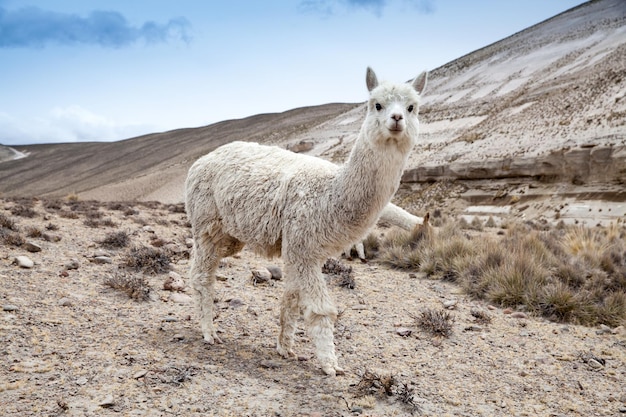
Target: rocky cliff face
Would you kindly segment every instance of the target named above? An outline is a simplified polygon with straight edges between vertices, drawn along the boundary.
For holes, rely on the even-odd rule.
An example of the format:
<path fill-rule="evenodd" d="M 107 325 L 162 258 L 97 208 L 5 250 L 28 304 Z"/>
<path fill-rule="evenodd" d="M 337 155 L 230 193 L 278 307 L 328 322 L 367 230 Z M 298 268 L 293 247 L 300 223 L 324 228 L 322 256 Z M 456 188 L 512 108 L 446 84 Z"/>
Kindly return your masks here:
<path fill-rule="evenodd" d="M 622 184 L 626 184 L 626 146 L 595 146 L 591 144 L 579 148 L 571 149 L 560 149 L 541 156 L 521 156 L 470 162 L 462 161 L 434 166 L 427 166 L 408 169 L 402 177 L 402 182 L 431 182 L 442 179 L 451 180 L 471 180 L 521 178 L 527 178 L 545 181 L 563 181 L 578 185 L 590 182 L 604 182 Z"/>

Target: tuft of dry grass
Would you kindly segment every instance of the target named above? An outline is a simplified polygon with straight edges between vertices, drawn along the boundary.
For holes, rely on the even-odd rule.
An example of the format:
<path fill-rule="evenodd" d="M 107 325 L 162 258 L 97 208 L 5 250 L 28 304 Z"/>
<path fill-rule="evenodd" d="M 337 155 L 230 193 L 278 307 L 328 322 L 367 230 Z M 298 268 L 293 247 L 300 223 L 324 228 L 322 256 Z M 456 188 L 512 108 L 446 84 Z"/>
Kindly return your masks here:
<path fill-rule="evenodd" d="M 415 394 L 413 388 L 409 387 L 406 383 L 400 382 L 396 376 L 392 374 L 382 375 L 372 371 L 365 369 L 360 377 L 360 379 L 355 388 L 357 396 L 363 398 L 370 398 L 375 397 L 387 399 L 393 397 L 409 408 L 411 414 L 419 411 L 419 407 L 414 398 Z"/>
<path fill-rule="evenodd" d="M 124 258 L 123 261 L 123 265 L 136 271 L 142 271 L 151 274 L 159 274 L 169 272 L 171 260 L 169 253 L 163 249 L 141 246 L 131 248 Z"/>
<path fill-rule="evenodd" d="M 381 244 L 380 261 L 396 268 L 418 270 L 426 273 L 430 278 L 447 280 L 459 284 L 470 296 L 503 306 L 518 307 L 556 321 L 593 325 L 598 324 L 617 325 L 626 323 L 626 228 L 617 226 L 590 229 L 577 226 L 564 226 L 550 230 L 543 225 L 509 223 L 505 232 L 498 236 L 468 235 L 462 230 L 468 222 L 459 221 L 445 225 L 436 237 L 412 243 L 406 233 L 391 233 Z"/>
<path fill-rule="evenodd" d="M 352 267 L 347 266 L 338 260 L 333 258 L 329 258 L 323 266 L 322 271 L 323 273 L 333 275 L 339 277 L 338 285 L 342 287 L 350 289 L 354 289 L 356 285 L 356 282 L 354 278 L 354 273 Z"/>
<path fill-rule="evenodd" d="M 116 273 L 116 274 L 104 280 L 104 284 L 110 287 L 121 291 L 125 293 L 131 298 L 138 301 L 145 301 L 150 299 L 151 288 L 145 276 L 132 274 Z"/>
<path fill-rule="evenodd" d="M 6 229 L 14 231 L 17 231 L 18 229 L 17 225 L 15 221 L 9 217 L 5 216 L 4 214 L 0 213 L 0 228 Z"/>
<path fill-rule="evenodd" d="M 452 333 L 452 324 L 454 320 L 450 313 L 444 310 L 425 309 L 417 316 L 413 317 L 419 327 L 427 331 L 433 335 L 447 337 Z"/>
<path fill-rule="evenodd" d="M 101 246 L 108 248 L 122 248 L 127 247 L 130 241 L 130 237 L 126 231 L 120 231 L 116 232 L 111 232 L 106 234 L 103 240 L 100 241 Z"/>

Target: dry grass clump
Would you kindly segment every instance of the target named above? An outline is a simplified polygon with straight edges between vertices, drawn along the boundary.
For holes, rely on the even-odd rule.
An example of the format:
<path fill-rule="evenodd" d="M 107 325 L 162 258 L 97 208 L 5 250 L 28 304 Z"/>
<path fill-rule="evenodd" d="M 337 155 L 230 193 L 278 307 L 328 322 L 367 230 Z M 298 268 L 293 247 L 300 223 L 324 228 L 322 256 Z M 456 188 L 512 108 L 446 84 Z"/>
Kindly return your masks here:
<path fill-rule="evenodd" d="M 115 249 L 116 248 L 122 248 L 127 247 L 130 241 L 130 237 L 126 231 L 119 231 L 117 232 L 112 232 L 105 235 L 104 239 L 99 242 L 103 247 Z"/>
<path fill-rule="evenodd" d="M 26 236 L 32 238 L 40 238 L 43 236 L 43 232 L 41 230 L 36 227 L 32 226 L 29 226 L 25 228 L 25 230 Z"/>
<path fill-rule="evenodd" d="M 125 267 L 138 271 L 142 271 L 151 274 L 157 274 L 169 272 L 171 260 L 169 253 L 163 249 L 150 247 L 141 246 L 131 248 L 124 258 L 123 263 Z"/>
<path fill-rule="evenodd" d="M 11 214 L 22 217 L 30 218 L 34 218 L 37 214 L 33 207 L 33 200 L 21 200 L 12 207 L 10 209 Z"/>
<path fill-rule="evenodd" d="M 17 225 L 15 221 L 9 217 L 5 216 L 4 214 L 0 213 L 0 228 L 6 229 L 14 231 L 17 231 L 18 229 Z"/>
<path fill-rule="evenodd" d="M 445 310 L 440 310 L 426 309 L 421 312 L 419 316 L 415 316 L 413 317 L 419 327 L 427 331 L 433 335 L 447 337 L 452 333 L 452 324 L 454 320 L 450 313 Z"/>
<path fill-rule="evenodd" d="M 391 234 L 381 245 L 380 261 L 397 268 L 419 270 L 436 279 L 442 279 L 457 283 L 470 295 L 503 306 L 523 309 L 555 321 L 580 323 L 589 325 L 602 324 L 617 326 L 626 322 L 626 229 L 615 226 L 606 229 L 563 226 L 552 231 L 532 224 L 509 224 L 504 236 L 468 236 L 458 222 L 445 225 L 436 237 L 414 242 L 402 233 Z"/>
<path fill-rule="evenodd" d="M 414 398 L 414 389 L 409 387 L 406 383 L 400 382 L 394 374 L 381 375 L 375 372 L 365 369 L 362 374 L 359 381 L 355 386 L 356 394 L 360 397 L 368 397 L 372 396 L 380 398 L 387 398 L 394 397 L 403 404 L 409 407 L 410 413 L 419 412 L 419 407 Z"/>
<path fill-rule="evenodd" d="M 352 267 L 347 266 L 338 260 L 333 258 L 329 258 L 323 266 L 322 271 L 323 273 L 333 275 L 339 278 L 338 283 L 339 286 L 350 289 L 354 289 L 356 285 L 356 282 L 354 278 L 354 273 Z"/>
<path fill-rule="evenodd" d="M 0 242 L 7 246 L 13 246 L 18 247 L 25 243 L 25 239 L 19 232 L 19 228 L 16 222 L 12 219 L 0 213 Z"/>
<path fill-rule="evenodd" d="M 104 284 L 112 288 L 123 291 L 125 293 L 131 298 L 138 301 L 144 301 L 149 300 L 151 291 L 149 283 L 145 277 L 141 275 L 130 274 L 128 275 L 121 273 L 116 273 L 116 274 L 104 280 Z"/>

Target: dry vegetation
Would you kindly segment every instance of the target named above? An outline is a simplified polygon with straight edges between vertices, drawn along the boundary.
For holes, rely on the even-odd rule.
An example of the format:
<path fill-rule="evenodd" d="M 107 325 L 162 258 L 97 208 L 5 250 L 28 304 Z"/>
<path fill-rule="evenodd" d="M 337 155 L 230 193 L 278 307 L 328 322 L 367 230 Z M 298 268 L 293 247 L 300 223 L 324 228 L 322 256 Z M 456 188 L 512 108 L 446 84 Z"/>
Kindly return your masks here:
<path fill-rule="evenodd" d="M 431 221 L 437 228 L 418 228 L 410 233 L 394 229 L 376 230 L 364 240 L 369 264 L 330 259 L 323 268 L 341 312 L 336 327 L 337 347 L 349 373 L 341 378 L 327 380 L 309 359 L 314 355 L 305 332 L 297 331 L 299 361 L 289 362 L 276 357 L 274 346 L 282 281 L 271 279 L 264 285 L 255 285 L 249 276 L 255 262 L 264 262 L 247 253 L 221 263 L 215 312 L 226 344 L 207 348 L 202 344 L 189 296 L 184 289 L 166 291 L 164 283 L 174 270 L 184 277 L 188 264 L 190 230 L 182 206 L 147 203 L 82 201 L 76 197 L 60 200 L 0 199 L 0 239 L 5 287 L 0 294 L 6 318 L 0 337 L 7 360 L 0 371 L 5 381 L 0 390 L 11 402 L 7 409 L 20 415 L 120 415 L 149 403 L 156 415 L 403 415 L 498 415 L 535 414 L 526 404 L 542 395 L 526 383 L 534 372 L 541 385 L 552 384 L 531 352 L 557 345 L 565 332 L 599 349 L 578 347 L 566 356 L 558 346 L 555 361 L 573 366 L 555 371 L 574 375 L 585 389 L 620 385 L 626 372 L 622 359 L 626 343 L 619 333 L 610 340 L 601 338 L 626 321 L 626 231 L 625 227 L 591 228 L 508 223 L 498 229 L 493 222 L 456 221 L 438 214 Z M 623 397 L 617 392 L 609 399 L 575 388 L 573 394 L 589 405 L 562 405 L 563 394 L 547 408 L 553 414 L 589 415 L 588 409 L 618 410 Z M 37 243 L 49 257 L 37 258 L 33 270 L 22 270 L 12 263 L 16 254 L 28 254 L 27 243 Z M 485 393 L 490 388 L 525 387 L 502 397 L 493 410 Z M 607 333 L 587 332 L 561 327 L 608 325 Z M 534 336 L 542 325 L 553 325 L 544 337 Z M 113 365 L 117 376 L 109 383 L 104 377 Z M 464 388 L 463 378 L 470 378 L 479 386 Z M 502 311 L 523 312 L 521 321 Z M 477 397 L 479 405 L 488 402 L 484 412 L 475 412 Z M 533 364 L 516 371 L 522 360 Z M 489 373 L 499 361 L 497 376 Z M 104 391 L 115 394 L 109 402 Z M 501 351 L 512 350 L 502 360 Z M 25 390 L 41 393 L 31 397 Z"/>
<path fill-rule="evenodd" d="M 417 228 L 415 232 L 394 231 L 381 242 L 380 261 L 395 268 L 425 272 L 428 277 L 453 282 L 459 285 L 471 296 L 488 301 L 496 305 L 534 313 L 555 321 L 590 325 L 603 324 L 616 327 L 626 321 L 626 227 L 613 225 L 608 228 L 587 228 L 576 226 L 550 228 L 530 223 L 507 225 L 507 229 L 492 233 L 474 233 L 483 230 L 481 223 L 461 221 L 448 221 L 437 234 L 426 235 Z"/>

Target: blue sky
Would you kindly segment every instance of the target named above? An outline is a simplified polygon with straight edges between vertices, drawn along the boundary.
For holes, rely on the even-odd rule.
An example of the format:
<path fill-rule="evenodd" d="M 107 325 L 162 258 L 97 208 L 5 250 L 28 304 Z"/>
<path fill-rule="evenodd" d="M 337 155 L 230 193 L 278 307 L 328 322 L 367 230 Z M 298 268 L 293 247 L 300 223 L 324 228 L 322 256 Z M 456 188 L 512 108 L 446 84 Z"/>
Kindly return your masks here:
<path fill-rule="evenodd" d="M 408 80 L 424 69 L 432 69 L 584 2 L 580 0 L 300 0 L 232 1 L 153 0 L 149 1 L 105 0 L 0 0 L 0 143 L 5 145 L 123 139 L 147 133 L 209 124 L 224 120 L 330 102 L 361 102 L 366 100 L 365 69 L 370 64 L 381 79 Z"/>

